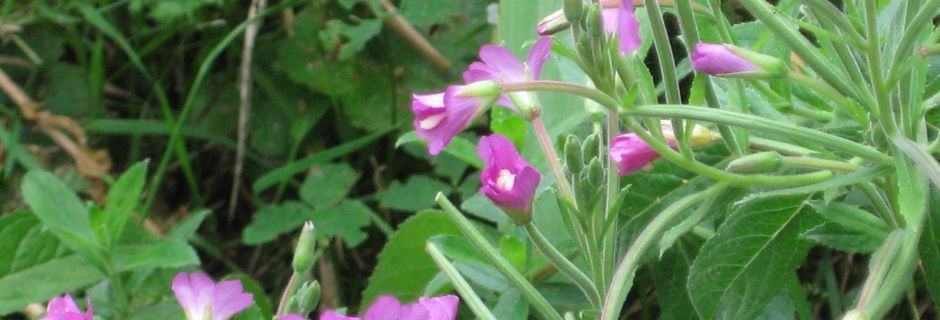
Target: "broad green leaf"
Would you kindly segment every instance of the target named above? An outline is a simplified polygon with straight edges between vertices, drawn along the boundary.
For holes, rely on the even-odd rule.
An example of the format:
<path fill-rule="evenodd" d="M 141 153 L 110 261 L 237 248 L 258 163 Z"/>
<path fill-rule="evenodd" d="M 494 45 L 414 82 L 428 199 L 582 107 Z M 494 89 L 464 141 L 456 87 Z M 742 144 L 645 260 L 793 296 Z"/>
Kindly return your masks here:
<path fill-rule="evenodd" d="M 347 194 L 358 178 L 358 174 L 350 165 L 343 163 L 338 164 L 326 164 L 312 169 L 308 174 L 299 191 L 301 199 L 311 206 L 315 208 L 330 206 L 339 202 Z"/>
<path fill-rule="evenodd" d="M 445 195 L 450 194 L 451 186 L 438 180 L 429 177 L 424 175 L 413 175 L 403 184 L 397 181 L 393 182 L 387 189 L 380 192 L 376 196 L 383 207 L 404 211 L 417 211 L 433 207 L 435 204 L 434 200 L 435 196 L 438 192 L 443 192 Z"/>
<path fill-rule="evenodd" d="M 665 251 L 659 261 L 650 268 L 657 291 L 656 297 L 661 309 L 660 320 L 698 319 L 688 295 L 687 282 L 689 270 L 701 245 L 681 239 L 675 243 L 671 250 Z"/>
<path fill-rule="evenodd" d="M 940 300 L 940 195 L 937 194 L 938 188 L 932 188 L 931 197 L 929 207 L 930 209 L 926 221 L 924 225 L 924 229 L 920 244 L 918 248 L 922 260 L 924 277 L 926 285 L 935 303 Z"/>
<path fill-rule="evenodd" d="M 212 211 L 206 210 L 199 210 L 192 213 L 181 222 L 176 225 L 169 233 L 168 238 L 173 238 L 188 241 L 198 230 L 204 220 Z"/>
<path fill-rule="evenodd" d="M 512 235 L 504 235 L 499 242 L 499 247 L 502 254 L 518 271 L 525 271 L 526 262 L 528 255 L 527 245 L 518 238 Z"/>
<path fill-rule="evenodd" d="M 139 198 L 145 184 L 148 161 L 142 161 L 134 165 L 122 174 L 119 178 L 109 190 L 106 205 L 104 209 L 105 219 L 110 236 L 113 241 L 120 239 L 127 221 L 130 215 L 140 201 Z"/>
<path fill-rule="evenodd" d="M 42 230 L 42 225 L 33 215 L 26 213 L 15 213 L 0 217 L 0 242 L 0 315 L 5 315 L 19 310 L 28 304 L 43 302 L 55 296 L 93 284 L 104 277 L 97 269 L 84 261 L 82 257 L 70 253 L 55 236 Z"/>
<path fill-rule="evenodd" d="M 800 236 L 806 239 L 812 240 L 821 245 L 845 252 L 857 253 L 874 253 L 883 243 L 886 235 L 881 237 L 874 236 L 870 234 L 857 231 L 836 223 L 827 222 L 809 230 Z"/>
<path fill-rule="evenodd" d="M 263 207 L 253 215 L 253 221 L 243 230 L 242 237 L 243 243 L 251 245 L 267 242 L 273 240 L 278 236 L 282 234 L 298 228 L 302 223 L 310 218 L 311 208 L 300 202 L 289 201 L 284 203 L 276 205 L 268 205 Z"/>
<path fill-rule="evenodd" d="M 390 237 L 378 257 L 378 261 L 365 289 L 362 294 L 362 306 L 368 305 L 377 297 L 382 294 L 392 295 L 403 301 L 410 301 L 419 297 L 427 284 L 439 271 L 434 263 L 425 251 L 425 244 L 427 240 L 436 235 L 446 234 L 459 235 L 458 231 L 444 214 L 438 211 L 429 210 L 418 213 L 399 225 L 398 231 Z"/>
<path fill-rule="evenodd" d="M 494 315 L 497 319 L 512 320 L 522 320 L 529 319 L 529 303 L 521 296 L 521 292 L 515 288 L 510 288 L 508 291 L 501 294 L 498 301 L 492 311 Z"/>
<path fill-rule="evenodd" d="M 328 238 L 333 236 L 337 236 L 343 239 L 350 247 L 354 247 L 358 245 L 367 238 L 367 235 L 362 229 L 370 225 L 374 214 L 371 209 L 360 201 L 352 200 L 347 200 L 334 207 L 322 208 L 310 213 L 310 218 L 316 226 L 316 234 L 318 238 Z"/>
<path fill-rule="evenodd" d="M 468 6 L 479 6 L 478 2 L 462 0 L 437 0 L 433 1 L 421 0 L 403 0 L 400 5 L 399 12 L 403 17 L 411 23 L 417 26 L 426 26 L 445 21 L 450 16 L 464 13 Z"/>
<path fill-rule="evenodd" d="M 102 248 L 92 228 L 88 214 L 88 210 L 81 202 L 75 193 L 70 189 L 57 177 L 50 173 L 39 170 L 33 170 L 26 174 L 22 184 L 22 193 L 26 202 L 45 227 L 50 230 L 74 250 L 87 253 L 96 251 Z"/>
<path fill-rule="evenodd" d="M 149 245 L 136 245 L 118 246 L 113 254 L 119 271 L 128 271 L 146 268 L 175 268 L 192 265 L 198 265 L 200 261 L 198 256 L 193 248 L 183 240 L 177 239 L 168 239 Z"/>
<path fill-rule="evenodd" d="M 802 196 L 771 198 L 755 201 L 738 209 L 719 228 L 716 236 L 708 240 L 700 251 L 691 268 L 688 283 L 690 297 L 700 319 L 752 319 L 759 315 L 790 278 L 780 276 L 793 272 L 801 263 L 813 243 L 799 238 L 801 233 L 817 223 L 811 215 L 801 214 L 807 195 Z"/>
<path fill-rule="evenodd" d="M 330 20 L 327 24 L 325 29 L 320 32 L 320 38 L 324 45 L 330 47 L 340 47 L 338 58 L 341 60 L 347 60 L 362 50 L 367 42 L 381 31 L 383 22 L 379 19 L 369 19 L 367 20 L 361 20 L 358 24 L 352 25 L 346 23 L 340 20 Z"/>

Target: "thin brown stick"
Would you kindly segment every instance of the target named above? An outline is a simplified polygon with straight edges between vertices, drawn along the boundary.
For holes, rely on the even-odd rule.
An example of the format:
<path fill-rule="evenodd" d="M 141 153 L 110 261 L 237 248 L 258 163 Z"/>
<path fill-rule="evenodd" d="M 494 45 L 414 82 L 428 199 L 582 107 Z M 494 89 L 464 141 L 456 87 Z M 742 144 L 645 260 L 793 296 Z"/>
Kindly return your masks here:
<path fill-rule="evenodd" d="M 238 192 L 241 186 L 241 177 L 244 162 L 248 124 L 251 107 L 251 65 L 253 49 L 256 37 L 261 20 L 260 19 L 251 23 L 245 30 L 244 45 L 241 64 L 240 75 L 240 101 L 238 131 L 236 155 L 236 162 L 234 168 L 232 187 L 229 200 L 228 213 L 228 219 L 231 223 L 234 217 L 238 201 Z M 253 0 L 248 13 L 248 20 L 252 19 L 266 7 L 267 0 Z"/>
<path fill-rule="evenodd" d="M 431 43 L 405 19 L 397 13 L 397 8 L 388 0 L 380 0 L 380 3 L 388 15 L 386 22 L 393 30 L 403 37 L 422 55 L 427 59 L 439 70 L 443 72 L 447 72 L 452 67 L 452 63 L 430 44 Z"/>

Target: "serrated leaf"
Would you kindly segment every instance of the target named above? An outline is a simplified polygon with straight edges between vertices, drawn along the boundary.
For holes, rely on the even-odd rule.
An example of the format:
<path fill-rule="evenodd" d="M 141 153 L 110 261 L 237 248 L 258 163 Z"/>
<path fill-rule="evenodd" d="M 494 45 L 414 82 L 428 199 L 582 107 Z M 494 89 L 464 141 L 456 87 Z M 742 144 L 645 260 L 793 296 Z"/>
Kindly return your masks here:
<path fill-rule="evenodd" d="M 312 210 L 307 206 L 302 203 L 290 201 L 277 205 L 269 205 L 261 208 L 254 214 L 252 222 L 243 230 L 242 237 L 243 244 L 257 244 L 271 241 L 281 234 L 286 233 L 298 227 L 306 220 L 310 219 Z"/>
<path fill-rule="evenodd" d="M 404 211 L 417 211 L 433 207 L 435 205 L 434 198 L 438 192 L 443 192 L 445 195 L 450 194 L 451 188 L 448 184 L 442 182 L 424 175 L 413 175 L 403 184 L 397 181 L 393 182 L 387 189 L 377 194 L 377 197 L 383 207 Z"/>
<path fill-rule="evenodd" d="M 74 250 L 90 255 L 102 248 L 98 239 L 93 230 L 89 219 L 88 210 L 81 202 L 74 192 L 70 189 L 57 177 L 47 172 L 39 170 L 34 170 L 27 173 L 22 184 L 22 193 L 26 202 L 45 227 L 50 230 Z"/>
<path fill-rule="evenodd" d="M 856 231 L 839 224 L 828 222 L 811 229 L 802 235 L 803 238 L 811 240 L 821 245 L 845 252 L 860 253 L 872 253 L 876 251 L 884 241 L 886 237 L 877 237 L 869 234 Z"/>
<path fill-rule="evenodd" d="M 300 196 L 306 203 L 315 208 L 330 206 L 339 202 L 349 191 L 355 183 L 358 177 L 358 173 L 349 165 L 345 163 L 338 164 L 326 164 L 315 168 L 310 171 L 300 188 Z"/>
<path fill-rule="evenodd" d="M 334 207 L 318 209 L 310 214 L 310 218 L 316 226 L 316 234 L 318 238 L 328 238 L 333 236 L 337 236 L 341 238 L 351 247 L 355 247 L 367 238 L 367 234 L 361 229 L 370 225 L 372 218 L 375 214 L 370 208 L 359 201 L 351 200 L 347 200 Z"/>
<path fill-rule="evenodd" d="M 43 231 L 39 220 L 27 213 L 16 213 L 0 217 L 0 242 L 0 315 L 16 312 L 30 303 L 43 302 L 55 296 L 93 284 L 104 277 L 97 269 L 87 263 L 78 255 L 69 253 L 56 237 L 49 233 Z"/>
<path fill-rule="evenodd" d="M 824 203 L 820 201 L 811 201 L 807 203 L 812 206 L 818 214 L 827 220 L 841 225 L 857 233 L 862 233 L 867 234 L 877 239 L 884 239 L 891 230 L 887 223 L 870 213 L 857 207 L 840 202 Z"/>
<path fill-rule="evenodd" d="M 204 220 L 212 211 L 206 210 L 199 210 L 192 213 L 181 222 L 176 225 L 169 233 L 168 238 L 173 238 L 188 241 L 198 230 Z"/>
<path fill-rule="evenodd" d="M 382 294 L 392 295 L 403 301 L 410 301 L 419 297 L 427 284 L 439 271 L 437 267 L 425 251 L 425 242 L 433 236 L 444 234 L 458 235 L 459 231 L 453 225 L 449 219 L 440 211 L 428 210 L 416 214 L 401 224 L 395 234 L 390 237 L 378 257 L 378 261 L 366 288 L 362 294 L 362 306 L 368 305 L 377 297 Z"/>
<path fill-rule="evenodd" d="M 752 202 L 738 209 L 721 226 L 714 237 L 707 241 L 692 265 L 688 281 L 689 295 L 700 319 L 754 319 L 772 300 L 789 279 L 779 275 L 791 273 L 799 266 L 813 242 L 800 239 L 800 234 L 817 223 L 812 216 L 801 215 L 807 195 L 802 196 L 770 198 Z"/>

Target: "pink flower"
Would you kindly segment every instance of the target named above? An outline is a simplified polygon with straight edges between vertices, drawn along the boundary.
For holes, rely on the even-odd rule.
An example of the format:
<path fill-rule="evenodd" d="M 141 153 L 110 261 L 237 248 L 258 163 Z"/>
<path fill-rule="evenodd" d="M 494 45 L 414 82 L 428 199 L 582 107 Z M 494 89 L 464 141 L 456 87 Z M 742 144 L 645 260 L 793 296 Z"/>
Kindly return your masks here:
<path fill-rule="evenodd" d="M 479 190 L 498 206 L 502 208 L 514 222 L 521 225 L 527 223 L 531 220 L 531 210 L 534 194 L 541 178 L 539 172 L 535 169 L 520 156 L 512 142 L 500 135 L 495 134 L 481 137 L 477 149 L 478 154 L 486 166 L 481 173 L 482 188 Z"/>
<path fill-rule="evenodd" d="M 538 79 L 542 66 L 550 55 L 552 43 L 551 37 L 540 37 L 533 46 L 524 63 L 520 62 L 513 53 L 504 47 L 496 45 L 486 45 L 481 48 L 479 55 L 481 61 L 473 62 L 463 74 L 464 82 L 469 83 L 488 80 L 494 81 L 499 84 L 508 84 Z M 514 110 L 519 110 L 511 98 L 507 94 L 502 94 L 496 103 Z M 525 99 L 523 93 L 514 97 Z"/>
<path fill-rule="evenodd" d="M 217 284 L 204 273 L 178 273 L 172 281 L 172 288 L 179 303 L 182 307 L 188 320 L 223 320 L 228 319 L 239 312 L 247 308 L 252 304 L 253 296 L 249 293 L 244 292 L 241 282 L 237 280 L 222 281 Z"/>
<path fill-rule="evenodd" d="M 507 48 L 494 45 L 487 45 L 482 47 L 479 54 L 482 62 L 473 62 L 463 74 L 466 85 L 454 85 L 441 92 L 426 94 L 414 94 L 412 102 L 412 111 L 415 116 L 413 126 L 419 137 L 427 141 L 429 153 L 435 156 L 452 141 L 454 137 L 467 127 L 474 118 L 483 111 L 484 107 L 496 99 L 497 103 L 518 111 L 516 105 L 513 101 L 525 104 L 531 100 L 530 93 L 522 92 L 514 93 L 512 100 L 508 95 L 500 93 L 499 84 L 520 82 L 537 78 L 551 48 L 551 37 L 543 37 L 537 41 L 530 52 L 525 64 L 521 63 Z"/>
<path fill-rule="evenodd" d="M 93 308 L 89 299 L 87 302 L 88 307 L 87 311 L 83 314 L 74 301 L 70 294 L 66 293 L 65 295 L 53 299 L 48 302 L 47 307 L 45 320 L 91 320 L 94 318 L 93 313 Z"/>
<path fill-rule="evenodd" d="M 740 56 L 723 44 L 697 43 L 691 59 L 691 65 L 695 70 L 713 75 L 726 75 L 730 74 L 756 72 L 761 71 L 761 68 L 750 61 Z"/>
<path fill-rule="evenodd" d="M 614 35 L 619 39 L 619 49 L 622 54 L 633 52 L 641 46 L 642 42 L 639 33 L 639 25 L 636 19 L 632 0 L 621 0 L 619 6 L 615 7 L 602 9 L 602 19 L 604 28 L 606 32 Z"/>
<path fill-rule="evenodd" d="M 458 297 L 453 295 L 447 295 L 436 297 L 422 297 L 417 301 L 403 306 L 396 298 L 389 296 L 379 296 L 366 311 L 363 317 L 345 316 L 330 310 L 323 313 L 320 318 L 322 320 L 452 320 L 456 318 L 459 301 Z"/>
<path fill-rule="evenodd" d="M 294 314 L 288 314 L 286 315 L 279 316 L 275 319 L 278 320 L 307 320 L 302 316 Z"/>
<path fill-rule="evenodd" d="M 641 169 L 651 162 L 659 158 L 659 153 L 654 150 L 643 140 L 633 133 L 627 133 L 615 137 L 610 147 L 609 155 L 611 159 L 619 164 L 618 175 L 622 176 L 631 174 Z"/>

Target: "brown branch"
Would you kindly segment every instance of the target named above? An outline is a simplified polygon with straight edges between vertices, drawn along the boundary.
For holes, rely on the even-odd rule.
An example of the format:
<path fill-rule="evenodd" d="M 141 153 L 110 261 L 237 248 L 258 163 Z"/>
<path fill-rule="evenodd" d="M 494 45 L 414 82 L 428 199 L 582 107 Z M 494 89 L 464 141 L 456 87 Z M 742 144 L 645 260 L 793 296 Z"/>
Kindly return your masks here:
<path fill-rule="evenodd" d="M 446 72 L 452 67 L 452 63 L 430 44 L 430 42 L 422 35 L 405 19 L 401 15 L 397 14 L 397 9 L 389 0 L 380 0 L 380 3 L 388 15 L 386 22 L 393 30 L 406 39 L 416 50 L 433 64 L 436 68 L 442 72 Z"/>

